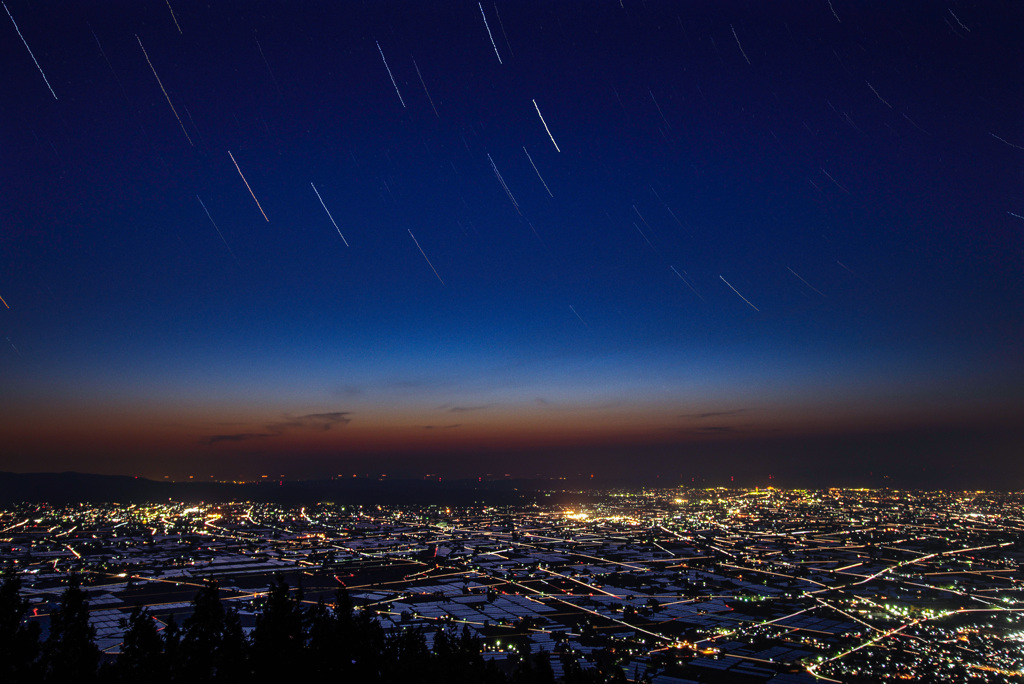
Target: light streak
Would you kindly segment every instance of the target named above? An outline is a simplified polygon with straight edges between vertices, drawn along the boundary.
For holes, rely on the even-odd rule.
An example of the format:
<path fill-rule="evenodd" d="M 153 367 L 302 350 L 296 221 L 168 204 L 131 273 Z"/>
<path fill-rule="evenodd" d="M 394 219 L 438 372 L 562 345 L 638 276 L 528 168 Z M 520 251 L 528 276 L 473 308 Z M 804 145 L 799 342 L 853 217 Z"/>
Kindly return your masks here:
<path fill-rule="evenodd" d="M 827 298 L 827 296 L 816 288 L 812 286 L 803 278 L 793 270 L 787 266 L 787 270 L 793 275 L 806 285 L 806 286 L 820 295 Z"/>
<path fill-rule="evenodd" d="M 671 127 L 659 105 L 651 89 L 649 89 L 649 93 L 659 113 L 667 128 L 671 129 Z"/>
<path fill-rule="evenodd" d="M 960 27 L 969 32 L 972 31 L 966 26 L 962 22 L 952 10 L 953 9 L 948 9 L 950 14 L 958 24 Z"/>
<path fill-rule="evenodd" d="M 504 181 L 500 173 L 497 169 L 490 154 L 487 155 L 493 170 L 502 186 L 519 214 L 522 215 L 517 202 Z"/>
<path fill-rule="evenodd" d="M 760 310 L 755 306 L 741 294 L 726 280 L 720 274 L 720 279 L 731 289 L 746 303 L 752 308 L 756 311 Z"/>
<path fill-rule="evenodd" d="M 172 17 L 177 28 L 180 34 L 182 34 L 182 30 L 173 10 L 170 4 L 169 0 L 165 0 Z"/>
<path fill-rule="evenodd" d="M 1020 150 L 1024 150 L 1024 146 L 1022 146 L 1012 143 L 990 131 L 990 135 L 996 139 L 1013 148 Z"/>
<path fill-rule="evenodd" d="M 279 95 L 283 95 L 277 80 L 263 51 L 256 32 L 254 29 L 254 39 L 262 58 L 279 94 Z"/>
<path fill-rule="evenodd" d="M 500 16 L 496 3 L 493 5 L 497 19 L 498 19 L 500 28 L 501 28 L 506 44 L 509 49 L 510 53 L 514 57 L 514 52 L 511 47 Z"/>
<path fill-rule="evenodd" d="M 841 21 L 832 4 L 831 0 L 827 0 L 831 11 L 837 21 L 841 23 Z"/>
<path fill-rule="evenodd" d="M 653 249 L 654 247 L 650 240 L 648 239 L 646 235 L 634 221 L 632 223 L 650 247 Z"/>
<path fill-rule="evenodd" d="M 486 16 L 482 7 L 482 3 L 478 3 L 483 20 L 489 37 L 499 62 L 499 64 L 503 64 L 499 54 L 488 24 Z"/>
<path fill-rule="evenodd" d="M 411 231 L 407 229 L 414 242 L 426 261 L 433 271 L 443 286 L 445 282 L 441 278 L 437 271 L 433 266 L 429 259 L 415 237 Z"/>
<path fill-rule="evenodd" d="M 261 212 L 267 222 L 269 222 L 269 219 L 263 210 L 259 202 L 243 174 L 237 162 L 234 158 L 230 150 L 229 149 L 228 153 L 246 186 Z"/>
<path fill-rule="evenodd" d="M 542 123 L 552 142 L 555 147 L 556 151 L 560 152 L 560 150 L 552 135 L 535 99 L 534 98 L 533 103 Z"/>
<path fill-rule="evenodd" d="M 431 97 L 421 73 L 415 60 L 413 58 L 413 64 L 419 78 L 430 103 L 434 112 L 436 117 L 439 118 L 439 115 Z"/>
<path fill-rule="evenodd" d="M 524 145 L 523 149 L 526 155 L 542 184 L 545 188 L 549 195 L 549 196 L 554 197 L 533 161 L 527 150 Z"/>
<path fill-rule="evenodd" d="M 339 228 L 322 199 L 314 184 L 311 181 L 311 186 L 316 194 L 320 202 L 332 223 L 336 229 L 344 243 L 347 248 L 349 244 L 341 232 Z"/>
<path fill-rule="evenodd" d="M 16 22 L 10 12 L 5 3 L 3 3 L 4 8 L 7 12 L 14 25 L 15 29 L 33 60 L 55 100 L 59 100 L 58 99 L 39 63 L 32 52 L 26 40 L 22 34 Z"/>
<path fill-rule="evenodd" d="M 679 277 L 696 296 L 702 300 L 700 301 L 706 301 L 695 289 L 690 282 L 677 271 L 674 266 L 670 265 L 670 269 Z"/>
<path fill-rule="evenodd" d="M 734 27 L 730 23 L 730 28 L 731 28 L 740 51 L 749 66 L 751 63 L 744 50 L 741 44 L 736 31 Z"/>
<path fill-rule="evenodd" d="M 152 71 L 171 109 L 188 141 L 190 146 L 194 146 L 193 142 L 187 132 L 180 117 L 177 112 L 150 59 L 142 43 L 140 38 L 136 35 L 137 40 Z"/>
<path fill-rule="evenodd" d="M 406 106 L 398 88 L 397 84 L 389 67 L 385 57 L 381 48 L 379 42 L 375 41 L 387 71 L 395 89 L 403 108 L 406 108 Z"/>
<path fill-rule="evenodd" d="M 237 259 L 217 225 L 211 215 L 205 204 L 200 197 L 196 195 L 197 199 L 203 208 L 215 229 L 234 259 L 237 261 Z"/>
<path fill-rule="evenodd" d="M 867 81 L 865 81 L 868 86 L 871 90 L 881 102 L 891 109 L 892 105 L 883 98 L 880 95 L 871 83 Z"/>
<path fill-rule="evenodd" d="M 845 193 L 849 194 L 849 191 L 843 186 L 828 172 L 823 168 L 821 168 L 822 173 L 828 177 L 835 185 Z"/>

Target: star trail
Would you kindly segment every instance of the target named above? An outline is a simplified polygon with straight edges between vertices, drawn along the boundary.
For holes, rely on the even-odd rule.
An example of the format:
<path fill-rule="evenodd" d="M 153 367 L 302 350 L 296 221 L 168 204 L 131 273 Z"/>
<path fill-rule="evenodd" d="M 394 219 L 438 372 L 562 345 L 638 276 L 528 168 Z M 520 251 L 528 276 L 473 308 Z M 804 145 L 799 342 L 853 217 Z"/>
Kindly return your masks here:
<path fill-rule="evenodd" d="M 1020 78 L 1022 9 L 1009 3 L 799 4 L 620 2 L 242 3 L 33 3 L 4 2 L 0 192 L 0 470 L 105 472 L 155 477 L 284 475 L 295 478 L 370 471 L 421 476 L 638 476 L 708 482 L 854 484 L 958 482 L 1022 487 L 1024 379 L 1024 205 Z"/>

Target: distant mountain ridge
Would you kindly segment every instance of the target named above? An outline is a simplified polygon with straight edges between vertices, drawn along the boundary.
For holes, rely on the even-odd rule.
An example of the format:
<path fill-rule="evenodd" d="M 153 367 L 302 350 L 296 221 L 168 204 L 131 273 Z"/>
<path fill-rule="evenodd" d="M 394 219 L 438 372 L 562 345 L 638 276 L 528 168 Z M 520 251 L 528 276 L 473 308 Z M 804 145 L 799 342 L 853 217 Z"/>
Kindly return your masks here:
<path fill-rule="evenodd" d="M 22 473 L 0 472 L 0 505 L 18 502 L 77 503 L 136 503 L 176 501 L 190 502 L 241 501 L 274 502 L 296 504 L 329 501 L 347 504 L 422 504 L 467 505 L 477 502 L 492 504 L 508 504 L 529 502 L 537 499 L 546 482 L 542 480 L 445 480 L 346 478 L 315 480 L 271 480 L 249 483 L 155 481 L 139 477 L 71 472 L 53 473 Z"/>

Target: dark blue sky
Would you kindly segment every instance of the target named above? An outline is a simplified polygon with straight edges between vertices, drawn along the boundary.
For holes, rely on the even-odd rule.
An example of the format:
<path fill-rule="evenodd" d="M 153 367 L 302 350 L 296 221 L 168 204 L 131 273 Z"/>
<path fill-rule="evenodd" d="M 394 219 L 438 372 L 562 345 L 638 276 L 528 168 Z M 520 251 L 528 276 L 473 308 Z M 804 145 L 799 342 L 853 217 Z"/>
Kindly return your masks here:
<path fill-rule="evenodd" d="M 369 471 L 421 475 L 625 473 L 757 482 L 877 482 L 890 471 L 904 483 L 964 482 L 1021 487 L 1024 312 L 1024 137 L 1019 4 L 1007 2 L 597 2 L 170 2 L 78 3 L 5 1 L 0 86 L 0 298 L 0 433 L 6 435 L 0 469 L 114 472 L 161 477 L 309 476 Z"/>

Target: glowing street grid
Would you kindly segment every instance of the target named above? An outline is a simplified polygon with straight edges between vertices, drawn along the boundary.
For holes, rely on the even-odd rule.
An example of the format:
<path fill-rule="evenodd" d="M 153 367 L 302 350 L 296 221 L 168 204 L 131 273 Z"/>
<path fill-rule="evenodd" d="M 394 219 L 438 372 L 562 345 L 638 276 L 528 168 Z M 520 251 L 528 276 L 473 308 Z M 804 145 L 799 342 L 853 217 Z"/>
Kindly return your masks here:
<path fill-rule="evenodd" d="M 424 629 L 430 644 L 437 629 L 466 625 L 483 639 L 486 658 L 501 661 L 519 643 L 550 654 L 556 677 L 570 659 L 588 667 L 614 662 L 630 681 L 675 682 L 949 681 L 998 682 L 1021 677 L 1024 666 L 1024 625 L 1021 620 L 1022 494 L 861 490 L 670 490 L 601 493 L 570 509 L 562 505 L 478 506 L 472 508 L 347 506 L 329 502 L 302 508 L 247 503 L 74 506 L 19 505 L 0 513 L 0 553 L 22 573 L 33 616 L 44 624 L 70 572 L 83 572 L 100 648 L 117 654 L 123 632 L 120 622 L 135 604 L 144 604 L 161 620 L 187 618 L 192 597 L 207 578 L 219 579 L 223 600 L 239 609 L 244 625 L 251 628 L 270 578 L 278 572 L 312 604 L 344 584 L 357 604 L 372 611 L 385 630 Z"/>

